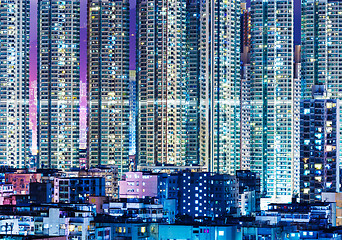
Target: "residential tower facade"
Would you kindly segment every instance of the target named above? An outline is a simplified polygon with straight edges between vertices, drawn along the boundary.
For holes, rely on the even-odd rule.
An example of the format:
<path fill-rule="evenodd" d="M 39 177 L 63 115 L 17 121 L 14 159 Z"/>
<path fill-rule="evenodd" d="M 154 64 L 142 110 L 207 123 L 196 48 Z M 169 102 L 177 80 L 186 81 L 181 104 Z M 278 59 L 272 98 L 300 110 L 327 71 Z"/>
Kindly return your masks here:
<path fill-rule="evenodd" d="M 88 5 L 88 93 L 88 104 L 89 109 L 88 118 L 88 163 L 90 167 L 105 165 L 118 165 L 120 175 L 129 169 L 129 165 L 130 109 L 129 98 L 130 94 L 129 63 L 129 2 L 125 0 L 89 0 Z"/>
<path fill-rule="evenodd" d="M 32 167 L 29 161 L 30 157 L 30 142 L 29 119 L 29 47 L 30 41 L 29 37 L 30 33 L 30 2 L 25 0 L 11 2 L 4 2 L 0 3 L 0 10 L 1 16 L 0 24 L 1 28 L 0 37 L 2 43 L 0 47 L 1 58 L 0 65 L 0 81 L 1 85 L 0 94 L 0 131 L 1 135 L 0 150 L 0 166 L 9 166 L 21 168 L 26 167 Z"/>
<path fill-rule="evenodd" d="M 299 125 L 299 120 L 294 117 L 294 112 L 299 110 L 296 106 L 295 98 L 293 70 L 293 51 L 294 47 L 293 42 L 293 1 L 287 0 L 266 1 L 258 0 L 251 0 L 251 20 L 252 24 L 251 35 L 251 95 L 251 170 L 259 172 L 261 177 L 261 190 L 264 196 L 269 197 L 280 197 L 284 201 L 290 201 L 294 190 L 294 183 L 295 179 L 300 177 L 295 175 L 294 168 L 295 161 L 299 163 L 299 152 L 295 152 L 295 146 L 299 144 L 299 139 L 295 139 L 295 126 Z"/>
<path fill-rule="evenodd" d="M 29 167 L 33 167 L 34 163 L 30 163 L 30 141 L 29 118 L 29 63 L 30 7 L 30 1 L 26 0 L 20 0 L 20 1 L 0 2 L 0 12 L 1 16 L 0 25 L 1 29 L 0 34 L 1 41 L 0 52 L 0 82 L 1 86 L 0 93 L 0 163 L 1 166 L 10 166 L 20 168 Z"/>
<path fill-rule="evenodd" d="M 186 165 L 186 150 L 188 141 L 186 128 L 187 126 L 187 110 L 189 106 L 189 102 L 186 73 L 186 1 L 161 1 L 139 0 L 137 3 L 137 70 L 136 74 L 137 86 L 138 115 L 137 128 L 137 164 L 149 166 L 167 164 L 182 165 Z"/>
<path fill-rule="evenodd" d="M 80 76 L 79 66 L 80 62 L 80 0 L 65 1 L 49 0 L 38 0 L 38 84 L 38 142 L 39 146 L 38 163 L 37 167 L 42 168 L 54 168 L 67 169 L 79 167 L 79 116 Z"/>
<path fill-rule="evenodd" d="M 200 80 L 199 84 L 200 94 L 200 144 L 199 148 L 200 152 L 200 162 L 207 167 L 208 171 L 234 174 L 240 167 L 240 58 L 240 0 L 231 0 L 226 2 L 208 2 L 202 3 L 200 13 L 201 17 L 200 66 Z"/>
<path fill-rule="evenodd" d="M 341 82 L 342 76 L 341 72 L 342 63 L 341 34 L 339 30 L 342 26 L 342 15 L 340 14 L 342 11 L 342 2 L 331 0 L 303 0 L 302 3 L 302 52 L 301 56 L 302 60 L 301 69 L 302 69 L 301 78 L 301 90 L 303 98 L 307 99 L 311 99 L 310 91 L 314 85 L 325 85 L 326 97 L 329 99 L 342 99 L 342 86 Z M 339 130 L 339 136 L 342 136 L 342 126 L 338 126 Z M 342 159 L 342 150 L 339 148 L 339 159 Z M 339 117 L 341 119 L 342 115 L 341 113 Z M 337 140 L 341 143 L 341 139 Z"/>

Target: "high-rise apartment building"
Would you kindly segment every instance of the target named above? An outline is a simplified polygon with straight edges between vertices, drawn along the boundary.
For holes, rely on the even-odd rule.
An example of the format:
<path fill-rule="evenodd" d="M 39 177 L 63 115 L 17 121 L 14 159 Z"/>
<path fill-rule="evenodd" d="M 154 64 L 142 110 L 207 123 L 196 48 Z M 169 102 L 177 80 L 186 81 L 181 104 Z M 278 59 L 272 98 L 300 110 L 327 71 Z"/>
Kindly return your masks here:
<path fill-rule="evenodd" d="M 187 142 L 185 150 L 186 158 L 185 165 L 203 165 L 200 159 L 199 145 L 200 143 L 200 114 L 199 110 L 200 98 L 199 78 L 200 74 L 200 37 L 201 32 L 200 11 L 200 2 L 196 0 L 189 0 L 187 3 L 186 32 L 187 38 L 186 47 L 187 45 L 186 72 L 187 70 L 186 81 L 187 89 L 185 94 L 188 108 L 186 118 L 186 122 Z"/>
<path fill-rule="evenodd" d="M 273 1 L 255 0 L 251 0 L 251 20 L 252 24 L 251 35 L 251 86 L 250 90 L 251 94 L 250 98 L 251 104 L 251 170 L 259 172 L 261 176 L 261 190 L 265 197 L 281 197 L 282 201 L 290 201 L 294 190 L 294 184 L 295 178 L 294 165 L 296 156 L 295 149 L 295 145 L 299 143 L 299 139 L 295 139 L 295 126 L 299 124 L 299 120 L 294 117 L 297 103 L 294 101 L 296 93 L 294 90 L 295 81 L 293 75 L 293 0 L 277 0 Z"/>
<path fill-rule="evenodd" d="M 138 102 L 137 141 L 138 165 L 172 164 L 181 166 L 188 165 L 204 165 L 211 171 L 233 172 L 240 167 L 240 51 L 240 1 L 231 0 L 227 2 L 169 1 L 152 2 L 148 0 L 140 0 L 137 4 L 138 21 L 137 38 L 137 96 Z"/>
<path fill-rule="evenodd" d="M 234 174 L 235 170 L 240 169 L 240 61 L 240 1 L 229 1 L 228 5 L 221 2 L 206 2 L 201 8 L 200 75 L 200 158 L 202 163 L 206 165 L 209 171 L 214 172 L 222 172 Z"/>
<path fill-rule="evenodd" d="M 339 31 L 342 27 L 342 2 L 333 0 L 302 0 L 302 52 L 301 56 L 302 60 L 301 67 L 302 72 L 301 77 L 302 96 L 307 99 L 311 99 L 311 90 L 313 85 L 324 85 L 325 87 L 327 98 L 342 100 L 342 57 L 341 38 L 341 32 Z M 342 126 L 338 126 L 339 130 L 339 136 L 342 136 Z M 342 150 L 339 148 L 339 158 L 342 158 Z M 342 114 L 340 114 L 340 119 L 342 118 Z M 342 143 L 341 139 L 338 140 Z"/>
<path fill-rule="evenodd" d="M 318 202 L 322 201 L 322 192 L 335 192 L 339 190 L 339 163 L 338 156 L 340 143 L 339 142 L 339 134 L 338 127 L 340 123 L 339 118 L 340 107 L 337 99 L 327 99 L 324 97 L 325 85 L 315 85 L 313 89 L 313 99 L 301 99 L 300 136 L 300 196 L 301 202 L 310 203 Z"/>
<path fill-rule="evenodd" d="M 187 83 L 186 70 L 186 1 L 164 1 L 138 0 L 137 5 L 137 94 L 138 103 L 137 140 L 137 163 L 142 166 L 147 165 L 165 164 L 186 165 L 186 149 L 188 144 L 187 131 L 187 115 L 189 104 L 189 98 L 187 94 L 190 87 Z"/>
<path fill-rule="evenodd" d="M 236 170 L 240 169 L 240 0 L 230 0 L 225 2 L 219 1 L 210 1 L 202 3 L 200 15 L 201 15 L 200 54 L 200 82 L 198 86 L 200 90 L 200 161 L 207 166 L 210 172 L 221 172 L 234 174 Z"/>
<path fill-rule="evenodd" d="M 302 3 L 302 95 L 306 98 L 311 98 L 311 89 L 313 85 L 326 85 L 327 95 L 334 98 L 342 99 L 342 85 L 339 80 L 342 76 L 340 69 L 342 49 L 340 47 L 340 32 L 339 30 L 342 26 L 341 20 L 342 2 L 333 0 L 303 0 Z"/>
<path fill-rule="evenodd" d="M 89 113 L 88 122 L 89 129 L 88 140 L 88 152 L 89 166 L 106 165 L 118 165 L 120 175 L 129 169 L 129 135 L 130 131 L 129 126 L 130 109 L 129 100 L 130 91 L 129 86 L 129 2 L 125 0 L 90 0 L 88 3 L 88 95 Z"/>
<path fill-rule="evenodd" d="M 0 37 L 1 41 L 0 50 L 0 82 L 1 84 L 0 93 L 0 165 L 22 168 L 27 167 L 33 167 L 30 163 L 30 143 L 29 120 L 29 59 L 30 9 L 30 1 L 26 0 L 19 0 L 17 1 L 4 1 L 0 2 L 0 12 L 1 16 L 0 23 Z"/>
<path fill-rule="evenodd" d="M 80 0 L 63 1 L 51 0 L 38 0 L 38 113 L 38 136 L 39 142 L 38 167 L 45 168 L 56 168 L 67 169 L 79 167 L 79 115 L 80 73 L 79 69 L 80 59 Z"/>

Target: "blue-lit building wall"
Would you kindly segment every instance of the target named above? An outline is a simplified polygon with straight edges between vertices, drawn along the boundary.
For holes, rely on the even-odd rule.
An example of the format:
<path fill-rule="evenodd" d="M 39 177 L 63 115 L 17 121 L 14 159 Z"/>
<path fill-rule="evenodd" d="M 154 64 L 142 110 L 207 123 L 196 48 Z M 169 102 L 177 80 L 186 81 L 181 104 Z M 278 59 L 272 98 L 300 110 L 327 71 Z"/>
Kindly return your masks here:
<path fill-rule="evenodd" d="M 203 216 L 211 216 L 210 197 L 209 189 L 210 187 L 210 173 L 186 172 L 179 174 L 179 195 L 178 210 L 180 215 L 189 215 L 194 217 Z"/>
<path fill-rule="evenodd" d="M 224 174 L 213 174 L 206 172 L 192 172 L 181 172 L 177 174 L 163 174 L 158 176 L 158 196 L 162 203 L 165 199 L 176 199 L 177 209 L 179 215 L 187 215 L 191 217 L 218 217 L 236 213 L 238 197 L 238 182 L 235 176 Z"/>
<path fill-rule="evenodd" d="M 162 203 L 167 199 L 176 199 L 177 211 L 177 215 L 186 215 L 194 218 L 199 217 L 218 217 L 236 213 L 238 202 L 239 187 L 236 177 L 228 174 L 214 174 L 207 172 L 193 172 L 187 171 L 185 172 L 180 172 L 176 174 L 160 174 L 158 177 L 158 197 Z"/>

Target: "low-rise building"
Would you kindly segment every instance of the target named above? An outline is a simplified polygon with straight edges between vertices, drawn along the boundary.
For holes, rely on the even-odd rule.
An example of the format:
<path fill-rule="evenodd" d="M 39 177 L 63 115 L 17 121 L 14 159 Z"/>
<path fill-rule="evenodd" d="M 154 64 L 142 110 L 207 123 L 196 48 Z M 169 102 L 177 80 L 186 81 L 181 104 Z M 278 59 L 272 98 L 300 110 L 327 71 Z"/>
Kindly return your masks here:
<path fill-rule="evenodd" d="M 303 230 L 299 231 L 289 232 L 284 232 L 282 236 L 281 235 L 281 239 L 286 240 L 307 240 L 311 239 L 328 240 L 341 240 L 341 235 L 336 232 L 325 232 L 321 230 L 316 230 L 318 231 L 312 230 Z"/>
<path fill-rule="evenodd" d="M 94 239 L 95 235 L 94 215 L 95 211 L 94 206 L 87 204 L 63 204 L 65 205 L 57 204 L 27 204 L 24 206 L 0 206 L 0 234 L 30 236 L 38 237 L 39 236 L 51 237 L 66 236 L 66 239 L 79 239 L 81 240 Z"/>
<path fill-rule="evenodd" d="M 157 197 L 158 191 L 157 193 L 158 175 L 149 173 L 150 172 L 128 172 L 123 176 L 123 180 L 119 182 L 119 197 L 122 198 L 138 198 L 153 197 Z"/>
<path fill-rule="evenodd" d="M 14 195 L 13 184 L 1 184 L 0 187 L 0 205 L 4 205 L 8 200 L 7 199 L 11 198 L 12 195 Z"/>
<path fill-rule="evenodd" d="M 157 199 L 127 199 L 127 201 L 114 202 L 104 203 L 103 208 L 104 213 L 113 216 L 113 217 L 124 218 L 129 221 L 157 222 L 165 222 L 174 220 L 175 214 L 175 210 L 176 206 L 174 205 L 168 209 L 164 209 L 162 204 L 158 203 Z"/>
<path fill-rule="evenodd" d="M 50 182 L 42 182 L 44 183 L 32 182 L 34 183 L 30 183 L 29 190 L 30 200 L 37 203 L 52 203 L 53 191 L 52 183 Z"/>
<path fill-rule="evenodd" d="M 101 216 L 96 218 L 95 222 L 96 226 L 96 229 L 98 229 L 102 232 L 98 239 L 105 239 L 101 237 L 105 234 L 108 240 L 107 233 L 111 234 L 109 239 L 125 239 L 138 240 L 142 239 L 155 240 L 158 238 L 153 237 L 152 233 L 156 233 L 158 229 L 158 225 L 154 223 L 134 222 L 122 222 L 118 221 L 114 218 L 105 218 Z"/>
<path fill-rule="evenodd" d="M 238 202 L 238 183 L 235 176 L 224 174 L 213 174 L 206 172 L 184 172 L 179 174 L 178 183 L 179 183 L 178 187 L 179 191 L 178 196 L 178 215 L 186 215 L 197 218 L 198 217 L 222 217 L 230 215 L 237 214 Z"/>
<path fill-rule="evenodd" d="M 86 211 L 75 209 L 73 211 L 69 211 L 63 208 L 49 208 L 47 216 L 36 217 L 35 224 L 35 235 L 60 236 L 67 236 L 68 239 L 76 239 L 85 240 L 90 239 L 95 236 L 95 227 L 93 222 L 94 218 L 92 211 Z"/>
<path fill-rule="evenodd" d="M 320 195 L 322 195 L 322 202 L 325 202 L 336 203 L 336 226 L 342 226 L 342 194 L 341 192 L 335 193 L 328 192 L 324 192 Z"/>
<path fill-rule="evenodd" d="M 102 166 L 95 168 L 91 168 L 87 170 L 83 170 L 79 171 L 78 176 L 81 177 L 101 177 L 105 179 L 105 190 L 106 196 L 110 198 L 111 199 L 117 199 L 118 197 L 118 167 L 116 166 Z"/>
<path fill-rule="evenodd" d="M 159 224 L 158 227 L 157 236 L 155 239 L 161 240 L 168 239 L 194 239 L 201 240 L 214 239 L 216 240 L 241 239 L 241 232 L 237 230 L 237 226 L 203 226 L 197 225 L 199 226 L 193 225 L 165 225 Z"/>
<path fill-rule="evenodd" d="M 314 203 L 310 204 L 294 203 L 289 204 L 269 204 L 267 211 L 263 211 L 258 215 L 256 217 L 255 221 L 272 225 L 276 225 L 281 223 L 285 224 L 287 223 L 291 224 L 295 224 L 299 226 L 303 226 L 309 228 L 328 228 L 336 225 L 336 203 Z"/>
<path fill-rule="evenodd" d="M 55 178 L 54 183 L 54 195 L 53 199 L 55 203 L 61 202 L 64 203 L 87 203 L 89 199 L 89 196 L 105 196 L 105 179 L 101 177 L 76 177 L 72 178 Z"/>
<path fill-rule="evenodd" d="M 23 194 L 21 195 L 29 194 L 29 184 L 33 182 L 41 182 L 41 176 L 43 176 L 39 173 L 6 173 L 5 176 L 5 182 L 8 184 L 12 184 L 13 186 L 14 195 L 15 194 Z"/>
<path fill-rule="evenodd" d="M 7 235 L 35 235 L 35 230 L 34 225 L 35 219 L 31 216 L 27 216 L 5 215 L 1 215 L 0 218 L 0 234 Z"/>
<path fill-rule="evenodd" d="M 193 218 L 212 217 L 222 217 L 228 215 L 237 215 L 239 191 L 238 181 L 235 176 L 224 174 L 214 174 L 207 172 L 203 172 L 183 171 L 185 172 L 153 174 L 146 172 L 129 172 L 124 180 L 119 182 L 120 198 L 136 198 L 157 197 L 164 208 L 168 208 L 165 203 L 170 203 L 170 200 L 176 204 L 177 208 L 176 214 L 183 215 L 187 215 Z"/>

